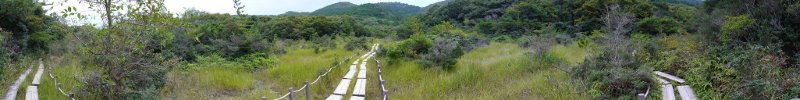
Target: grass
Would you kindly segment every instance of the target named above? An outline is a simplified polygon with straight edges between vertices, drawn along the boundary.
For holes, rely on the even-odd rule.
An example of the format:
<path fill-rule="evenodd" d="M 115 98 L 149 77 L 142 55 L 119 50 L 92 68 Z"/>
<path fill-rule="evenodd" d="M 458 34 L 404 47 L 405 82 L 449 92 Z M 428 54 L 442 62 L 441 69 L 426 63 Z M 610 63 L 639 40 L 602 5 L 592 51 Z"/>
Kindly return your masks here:
<path fill-rule="evenodd" d="M 569 64 L 573 66 L 576 66 L 584 61 L 584 60 L 588 55 L 589 54 L 588 51 L 590 50 L 579 47 L 577 44 L 573 44 L 571 45 L 566 46 L 562 45 L 557 45 L 551 48 L 550 53 L 551 53 L 563 59 Z"/>
<path fill-rule="evenodd" d="M 275 67 L 253 71 L 237 69 L 242 65 L 232 61 L 222 60 L 214 60 L 208 61 L 220 64 L 196 63 L 196 65 L 204 68 L 189 70 L 187 71 L 174 69 L 168 73 L 168 82 L 164 89 L 160 92 L 161 99 L 197 99 L 201 98 L 212 99 L 257 99 L 265 95 L 269 100 L 284 95 L 290 86 L 297 90 L 302 87 L 305 81 L 313 81 L 319 75 L 330 67 L 335 62 L 342 61 L 346 57 L 351 56 L 354 52 L 343 50 L 343 46 L 317 53 L 316 54 L 313 49 L 300 46 L 287 48 L 287 53 L 277 57 L 279 60 Z M 325 77 L 318 83 L 311 86 L 312 98 L 322 98 L 327 97 L 332 90 L 327 88 L 333 88 L 344 73 L 352 60 L 343 63 L 329 74 L 330 77 Z M 305 99 L 305 91 L 296 94 L 295 99 Z"/>
<path fill-rule="evenodd" d="M 492 43 L 490 46 L 474 50 L 459 58 L 455 69 L 449 71 L 434 69 L 424 69 L 412 60 L 402 60 L 392 64 L 384 63 L 384 76 L 390 93 L 389 97 L 394 99 L 485 99 L 586 99 L 586 94 L 579 92 L 575 89 L 576 85 L 571 81 L 566 73 L 557 69 L 551 64 L 539 64 L 529 61 L 528 50 L 520 48 L 516 45 L 507 43 Z M 372 96 L 367 98 L 377 98 L 380 92 L 371 92 Z M 537 67 L 538 69 L 531 71 L 524 69 L 529 69 L 529 67 Z"/>
<path fill-rule="evenodd" d="M 34 64 L 30 58 L 24 58 L 14 62 L 9 62 L 5 65 L 2 66 L 4 70 L 0 70 L 0 81 L 0 92 L 3 95 L 5 95 L 9 88 L 19 77 L 27 68 L 32 67 Z M 31 73 L 35 73 L 35 70 L 32 70 Z"/>
<path fill-rule="evenodd" d="M 88 73 L 92 73 L 99 72 L 99 70 L 92 68 L 86 68 L 80 65 L 79 61 L 72 61 L 76 57 L 70 56 L 64 56 L 60 57 L 50 57 L 50 59 L 45 59 L 45 72 L 42 77 L 42 82 L 39 87 L 40 99 L 58 99 L 69 98 L 63 94 L 57 89 L 55 84 L 52 78 L 48 75 L 47 71 L 48 67 L 52 67 L 52 73 L 56 78 L 61 85 L 61 88 L 66 94 L 73 93 L 77 96 L 82 95 L 76 93 L 77 89 L 83 87 L 84 84 L 79 82 L 79 77 L 85 76 Z M 83 97 L 87 97 L 85 94 Z"/>

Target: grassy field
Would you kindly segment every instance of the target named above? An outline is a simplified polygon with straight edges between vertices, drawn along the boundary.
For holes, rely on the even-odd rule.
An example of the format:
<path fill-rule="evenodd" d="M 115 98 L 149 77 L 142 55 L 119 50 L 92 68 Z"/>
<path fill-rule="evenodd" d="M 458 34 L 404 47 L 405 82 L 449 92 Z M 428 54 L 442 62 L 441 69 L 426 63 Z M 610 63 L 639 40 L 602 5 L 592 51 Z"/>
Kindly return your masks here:
<path fill-rule="evenodd" d="M 490 45 L 470 52 L 459 58 L 456 69 L 449 71 L 434 69 L 425 69 L 413 61 L 406 60 L 391 64 L 384 63 L 384 76 L 392 99 L 587 99 L 585 94 L 577 91 L 576 84 L 569 79 L 568 74 L 551 66 L 553 64 L 538 64 L 541 62 L 531 62 L 527 53 L 527 49 L 521 48 L 514 44 L 502 43 L 493 43 Z M 581 59 L 580 54 L 571 55 L 559 54 L 559 52 L 550 52 L 568 59 Z M 372 98 L 377 98 L 378 92 L 371 92 Z M 559 48 L 570 49 L 566 47 L 558 47 L 553 51 L 559 51 Z M 532 66 L 536 70 L 529 70 Z"/>
<path fill-rule="evenodd" d="M 342 62 L 344 58 L 352 56 L 354 52 L 345 50 L 340 46 L 335 49 L 315 53 L 313 49 L 299 47 L 287 49 L 287 53 L 279 56 L 279 63 L 274 67 L 263 70 L 250 71 L 240 68 L 241 64 L 212 57 L 202 60 L 194 64 L 190 70 L 174 70 L 168 73 L 168 81 L 167 85 L 160 94 L 165 99 L 195 99 L 199 98 L 218 99 L 257 99 L 262 96 L 266 96 L 271 99 L 281 96 L 287 92 L 289 87 L 299 90 L 305 81 L 313 81 L 316 77 L 329 68 L 336 62 Z M 341 76 L 352 61 L 347 61 L 343 64 L 341 64 L 328 75 L 331 77 L 326 77 L 318 83 L 311 86 L 311 92 L 314 98 L 322 98 L 327 97 L 332 90 L 327 88 L 333 88 Z M 304 91 L 294 96 L 298 99 L 305 99 L 305 93 Z"/>
<path fill-rule="evenodd" d="M 28 58 L 24 58 L 16 62 L 11 62 L 6 65 L 3 65 L 3 70 L 0 70 L 0 76 L 3 78 L 0 78 L 0 84 L 0 88 L 2 95 L 5 95 L 9 88 L 19 77 L 28 67 L 30 67 L 34 66 L 34 63 L 32 59 Z M 35 73 L 35 70 L 32 70 L 31 73 Z M 33 74 L 28 74 L 31 75 Z"/>

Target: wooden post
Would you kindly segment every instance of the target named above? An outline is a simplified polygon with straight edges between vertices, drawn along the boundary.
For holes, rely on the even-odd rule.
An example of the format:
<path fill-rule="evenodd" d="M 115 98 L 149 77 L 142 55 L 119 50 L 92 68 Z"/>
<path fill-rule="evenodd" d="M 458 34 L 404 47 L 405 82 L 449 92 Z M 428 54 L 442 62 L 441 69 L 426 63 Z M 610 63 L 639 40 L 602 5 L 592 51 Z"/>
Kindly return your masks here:
<path fill-rule="evenodd" d="M 317 82 L 319 82 L 319 86 L 318 93 L 322 94 L 323 90 L 322 92 L 323 86 L 323 82 L 324 84 L 325 77 L 327 77 L 327 74 L 326 76 L 322 76 L 320 80 L 322 80 Z"/>
<path fill-rule="evenodd" d="M 73 100 L 74 98 L 74 94 L 70 92 L 68 96 L 70 98 L 67 100 Z"/>
<path fill-rule="evenodd" d="M 384 88 L 383 87 L 385 86 L 383 86 L 385 82 L 385 80 L 380 80 L 379 85 L 380 83 L 379 87 L 380 86 L 379 88 L 381 89 L 381 98 L 385 97 L 386 96 Z"/>
<path fill-rule="evenodd" d="M 646 100 L 646 95 L 643 93 L 639 93 L 638 95 L 637 93 L 638 100 Z"/>
<path fill-rule="evenodd" d="M 293 91 L 293 89 L 291 87 L 288 89 L 289 95 L 289 100 L 293 100 L 293 94 L 294 96 Z"/>
<path fill-rule="evenodd" d="M 310 91 L 309 82 L 307 81 L 305 81 L 305 88 L 306 96 L 306 100 L 310 100 L 310 94 L 309 89 Z"/>
<path fill-rule="evenodd" d="M 385 99 L 383 100 L 389 100 L 388 94 L 389 96 L 388 90 L 384 90 L 386 91 L 383 91 L 385 96 Z"/>
<path fill-rule="evenodd" d="M 261 99 L 262 100 L 267 100 L 266 96 L 262 96 Z"/>

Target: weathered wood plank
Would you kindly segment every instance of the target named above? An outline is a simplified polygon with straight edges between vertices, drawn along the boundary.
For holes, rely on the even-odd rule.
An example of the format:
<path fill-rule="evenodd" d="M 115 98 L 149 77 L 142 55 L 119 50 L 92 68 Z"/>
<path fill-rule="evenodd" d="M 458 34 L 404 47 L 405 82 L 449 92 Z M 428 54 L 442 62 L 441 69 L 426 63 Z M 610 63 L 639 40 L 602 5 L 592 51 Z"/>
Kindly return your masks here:
<path fill-rule="evenodd" d="M 367 70 L 365 69 L 361 69 L 358 74 L 357 78 L 360 79 L 366 79 L 367 74 Z"/>
<path fill-rule="evenodd" d="M 349 70 L 345 75 L 344 77 L 343 75 L 343 79 L 350 79 L 354 77 L 356 73 L 356 70 Z"/>
<path fill-rule="evenodd" d="M 662 100 L 676 100 L 674 89 L 671 84 L 664 84 L 666 85 L 661 85 L 662 87 L 661 86 L 662 94 Z"/>
<path fill-rule="evenodd" d="M 663 85 L 667 84 L 671 84 L 669 81 L 656 77 L 655 78 L 659 83 Z"/>
<path fill-rule="evenodd" d="M 673 75 L 672 75 L 658 71 L 653 72 L 657 75 L 658 75 L 665 78 L 669 79 L 673 81 L 675 81 L 679 83 L 684 83 L 685 81 L 685 80 L 680 78 Z"/>
<path fill-rule="evenodd" d="M 365 100 L 365 97 L 357 96 L 353 96 L 349 99 L 352 100 Z"/>
<path fill-rule="evenodd" d="M 26 69 L 19 77 L 9 88 L 9 89 L 6 93 L 3 99 L 4 100 L 15 100 L 17 94 L 19 90 L 20 85 L 22 84 L 27 77 L 30 72 L 31 72 L 32 68 L 32 66 L 31 66 Z"/>
<path fill-rule="evenodd" d="M 691 87 L 687 85 L 682 85 L 684 86 L 677 86 L 678 91 L 681 97 L 681 100 L 698 100 L 698 99 L 694 93 L 694 92 L 691 88 Z"/>
<path fill-rule="evenodd" d="M 325 99 L 328 100 L 342 100 L 343 98 L 343 96 L 342 95 L 338 95 L 335 94 L 331 95 L 327 98 Z"/>
<path fill-rule="evenodd" d="M 342 79 L 338 85 L 336 89 L 335 89 L 333 94 L 344 95 L 345 95 L 349 87 L 350 83 L 351 80 L 349 79 Z"/>
<path fill-rule="evenodd" d="M 366 86 L 366 79 L 358 79 L 354 88 L 353 95 L 354 96 L 365 96 Z"/>
<path fill-rule="evenodd" d="M 32 84 L 30 85 L 37 86 L 41 83 L 41 77 L 44 71 L 44 66 L 42 62 L 40 60 L 39 66 L 35 75 L 32 81 Z"/>
<path fill-rule="evenodd" d="M 28 86 L 26 89 L 26 95 L 25 100 L 39 100 L 38 91 L 38 90 L 37 86 Z"/>

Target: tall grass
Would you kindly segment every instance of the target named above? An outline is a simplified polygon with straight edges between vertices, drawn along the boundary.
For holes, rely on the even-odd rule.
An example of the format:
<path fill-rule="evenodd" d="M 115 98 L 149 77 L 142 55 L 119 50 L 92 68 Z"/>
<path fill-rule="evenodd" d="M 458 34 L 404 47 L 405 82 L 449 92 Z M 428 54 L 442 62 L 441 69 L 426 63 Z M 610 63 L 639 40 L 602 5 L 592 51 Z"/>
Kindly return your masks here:
<path fill-rule="evenodd" d="M 344 60 L 343 58 L 351 56 L 353 52 L 344 50 L 342 46 L 332 49 L 319 52 L 315 52 L 313 48 L 303 47 L 301 42 L 293 47 L 287 47 L 286 53 L 277 57 L 279 60 L 276 66 L 259 70 L 252 71 L 244 70 L 239 63 L 219 58 L 215 60 L 198 61 L 198 63 L 186 64 L 194 67 L 187 71 L 173 69 L 168 75 L 168 82 L 166 87 L 161 91 L 160 95 L 165 99 L 197 99 L 201 98 L 214 99 L 257 99 L 263 96 L 272 99 L 279 97 L 286 93 L 290 87 L 297 89 L 301 88 L 305 81 L 312 81 L 324 71 L 331 67 L 334 62 L 338 62 Z M 325 78 L 315 85 L 311 85 L 311 92 L 314 98 L 320 98 L 327 97 L 329 90 L 328 88 L 335 87 L 333 83 L 338 83 L 337 79 L 344 74 L 344 66 L 348 66 L 353 62 L 349 61 L 342 64 Z M 296 99 L 305 99 L 305 90 L 300 93 L 296 94 Z M 324 85 L 321 90 L 320 84 Z"/>
<path fill-rule="evenodd" d="M 426 69 L 420 66 L 412 60 L 405 60 L 384 64 L 384 76 L 392 99 L 487 99 L 491 100 L 496 99 L 585 99 L 585 94 L 575 89 L 576 85 L 569 78 L 565 72 L 557 70 L 552 64 L 539 64 L 542 62 L 534 62 L 530 61 L 530 56 L 526 54 L 528 50 L 520 48 L 516 45 L 507 43 L 493 43 L 489 46 L 474 50 L 459 58 L 455 70 L 449 71 L 433 69 Z M 525 70 L 535 66 L 537 69 L 533 71 Z M 378 93 L 373 93 L 372 98 L 377 98 Z"/>

